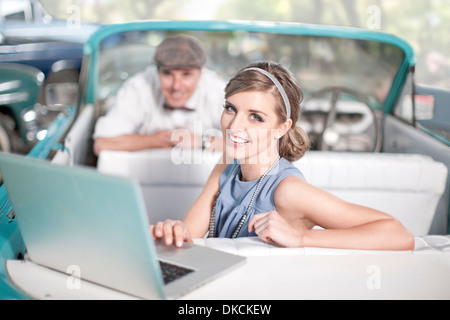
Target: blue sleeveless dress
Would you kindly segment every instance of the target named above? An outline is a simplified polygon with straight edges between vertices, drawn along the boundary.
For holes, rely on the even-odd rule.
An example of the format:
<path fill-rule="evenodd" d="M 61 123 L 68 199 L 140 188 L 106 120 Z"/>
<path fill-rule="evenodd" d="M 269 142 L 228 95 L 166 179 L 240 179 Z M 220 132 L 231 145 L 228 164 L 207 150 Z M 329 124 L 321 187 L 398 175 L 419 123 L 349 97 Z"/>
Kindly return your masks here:
<path fill-rule="evenodd" d="M 250 203 L 258 184 L 259 179 L 248 182 L 244 182 L 240 180 L 240 168 L 237 162 L 229 165 L 222 174 L 219 181 L 220 187 L 220 193 L 216 202 L 216 207 L 215 232 L 214 237 L 219 238 L 231 238 L 236 230 Z M 248 228 L 249 223 L 255 214 L 270 212 L 275 210 L 274 197 L 274 193 L 281 181 L 288 177 L 293 176 L 304 179 L 303 174 L 288 161 L 282 158 L 279 163 L 263 180 L 258 193 L 252 206 L 249 211 L 248 216 L 237 237 L 249 237 L 256 236 L 255 232 L 249 233 Z"/>

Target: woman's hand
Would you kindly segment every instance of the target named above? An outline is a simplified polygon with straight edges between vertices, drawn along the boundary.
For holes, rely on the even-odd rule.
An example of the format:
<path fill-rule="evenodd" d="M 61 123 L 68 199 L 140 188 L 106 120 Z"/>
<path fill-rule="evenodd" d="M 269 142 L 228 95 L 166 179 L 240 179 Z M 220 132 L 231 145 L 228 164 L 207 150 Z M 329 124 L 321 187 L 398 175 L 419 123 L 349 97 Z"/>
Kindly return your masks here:
<path fill-rule="evenodd" d="M 159 222 L 155 225 L 150 225 L 150 232 L 153 236 L 155 240 L 157 239 L 164 238 L 164 243 L 168 246 L 175 244 L 176 247 L 181 248 L 184 242 L 188 242 L 192 243 L 193 242 L 188 229 L 182 221 L 167 220 L 163 222 Z"/>
<path fill-rule="evenodd" d="M 270 242 L 285 247 L 303 247 L 303 235 L 307 228 L 301 221 L 294 226 L 291 224 L 279 214 L 275 211 L 266 213 L 256 214 L 249 223 L 249 232 L 255 231 L 259 238 L 266 242 Z"/>

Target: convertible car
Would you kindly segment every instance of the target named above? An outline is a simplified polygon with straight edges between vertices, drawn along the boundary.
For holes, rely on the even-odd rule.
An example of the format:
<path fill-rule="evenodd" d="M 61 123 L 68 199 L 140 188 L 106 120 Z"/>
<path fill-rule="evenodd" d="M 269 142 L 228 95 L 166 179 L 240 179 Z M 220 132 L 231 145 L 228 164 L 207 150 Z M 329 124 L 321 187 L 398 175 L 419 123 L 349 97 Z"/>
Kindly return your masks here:
<path fill-rule="evenodd" d="M 101 27 L 85 44 L 83 64 L 80 80 L 81 96 L 80 103 L 68 109 L 58 117 L 49 129 L 46 138 L 37 144 L 28 156 L 45 160 L 57 165 L 94 167 L 103 174 L 119 175 L 138 181 L 142 187 L 150 222 L 168 218 L 180 220 L 198 195 L 217 159 L 217 154 L 200 150 L 152 150 L 132 153 L 104 151 L 97 158 L 93 152 L 92 134 L 96 120 L 113 106 L 117 91 L 126 80 L 153 63 L 155 49 L 167 35 L 180 33 L 192 35 L 203 42 L 208 52 L 208 65 L 226 80 L 244 65 L 253 61 L 268 60 L 279 62 L 290 69 L 299 80 L 305 93 L 300 125 L 309 133 L 312 143 L 312 150 L 296 164 L 303 172 L 307 180 L 347 200 L 383 210 L 398 218 L 412 233 L 430 247 L 434 247 L 426 238 L 441 235 L 446 249 L 450 243 L 448 235 L 450 146 L 448 138 L 450 110 L 445 102 L 450 98 L 450 92 L 417 85 L 414 80 L 415 56 L 412 47 L 399 37 L 381 32 L 348 28 L 289 23 L 165 21 L 151 21 Z M 4 186 L 0 190 L 0 299 L 25 299 L 31 297 L 16 286 L 5 266 L 7 260 L 25 258 L 26 249 L 14 218 L 14 213 Z M 177 194 L 177 201 L 167 201 L 172 194 Z"/>

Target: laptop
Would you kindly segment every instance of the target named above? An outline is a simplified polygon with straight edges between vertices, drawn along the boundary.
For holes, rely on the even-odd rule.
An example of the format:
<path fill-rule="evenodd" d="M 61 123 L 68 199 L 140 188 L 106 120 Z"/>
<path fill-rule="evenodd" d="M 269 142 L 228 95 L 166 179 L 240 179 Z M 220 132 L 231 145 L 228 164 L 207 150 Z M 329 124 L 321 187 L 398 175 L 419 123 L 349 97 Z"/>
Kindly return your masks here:
<path fill-rule="evenodd" d="M 74 265 L 81 271 L 81 279 L 144 299 L 174 299 L 182 296 L 211 280 L 245 263 L 245 258 L 193 244 L 185 244 L 184 248 L 166 247 L 159 241 L 154 241 L 149 231 L 149 224 L 140 187 L 136 181 L 101 174 L 90 168 L 57 166 L 46 161 L 0 153 L 0 169 L 29 258 L 34 263 L 66 274 Z M 165 274 L 167 270 L 171 271 L 169 275 Z"/>

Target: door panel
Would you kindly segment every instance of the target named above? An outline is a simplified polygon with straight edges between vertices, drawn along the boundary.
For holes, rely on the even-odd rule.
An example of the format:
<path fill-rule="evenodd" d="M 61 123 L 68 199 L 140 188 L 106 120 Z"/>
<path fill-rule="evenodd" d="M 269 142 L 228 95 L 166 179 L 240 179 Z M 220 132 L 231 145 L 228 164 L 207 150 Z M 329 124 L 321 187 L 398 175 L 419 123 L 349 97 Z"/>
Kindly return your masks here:
<path fill-rule="evenodd" d="M 419 123 L 426 128 L 444 137 L 447 141 L 448 146 L 450 142 L 450 90 L 441 89 L 422 85 L 415 85 L 416 95 L 416 116 Z M 423 115 L 424 119 L 420 119 Z"/>
<path fill-rule="evenodd" d="M 411 153 L 428 155 L 436 161 L 444 163 L 450 171 L 450 147 L 439 141 L 428 134 L 397 118 L 391 115 L 386 115 L 384 122 L 384 135 L 383 152 L 394 153 Z M 448 234 L 449 228 L 449 204 L 450 182 L 448 177 L 446 190 L 439 203 L 433 223 L 429 234 Z"/>

